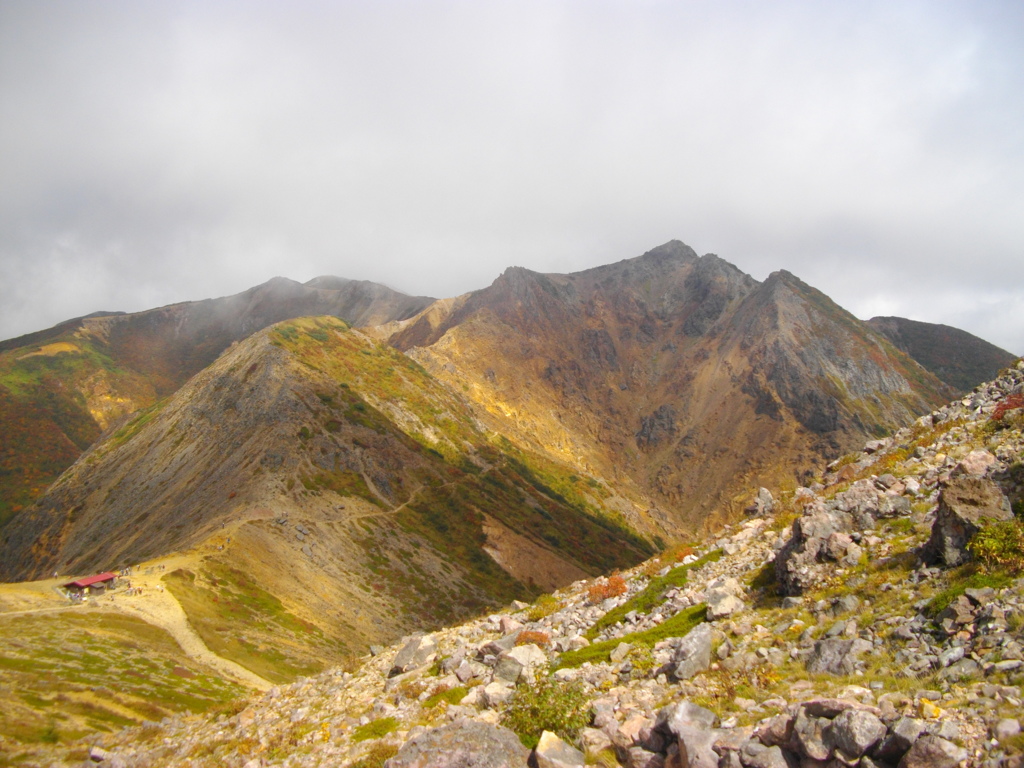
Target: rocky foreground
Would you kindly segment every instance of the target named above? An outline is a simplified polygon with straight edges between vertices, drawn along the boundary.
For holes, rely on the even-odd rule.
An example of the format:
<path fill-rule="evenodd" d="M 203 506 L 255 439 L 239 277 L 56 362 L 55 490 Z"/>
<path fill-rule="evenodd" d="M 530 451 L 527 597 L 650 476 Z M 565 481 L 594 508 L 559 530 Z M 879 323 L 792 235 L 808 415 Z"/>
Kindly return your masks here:
<path fill-rule="evenodd" d="M 1024 361 L 994 382 L 833 464 L 813 486 L 774 494 L 762 489 L 746 520 L 693 550 L 678 548 L 625 573 L 574 585 L 539 600 L 381 649 L 355 669 L 337 670 L 280 687 L 217 716 L 167 719 L 92 739 L 62 753 L 26 758 L 26 764 L 126 766 L 389 766 L 561 766 L 584 765 L 699 768 L 932 767 L 1022 765 L 1021 686 L 1024 681 L 1024 529 L 1018 517 L 1024 489 Z"/>

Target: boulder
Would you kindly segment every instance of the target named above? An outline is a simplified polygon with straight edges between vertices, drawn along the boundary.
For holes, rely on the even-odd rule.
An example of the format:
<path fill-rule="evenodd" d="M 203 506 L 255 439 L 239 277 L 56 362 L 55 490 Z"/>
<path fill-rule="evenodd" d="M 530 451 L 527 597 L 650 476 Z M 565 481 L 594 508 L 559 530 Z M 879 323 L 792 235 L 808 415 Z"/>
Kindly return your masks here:
<path fill-rule="evenodd" d="M 864 639 L 846 639 L 838 638 L 824 638 L 816 642 L 807 662 L 807 670 L 812 673 L 824 673 L 836 675 L 852 675 L 856 673 L 860 654 L 872 649 L 872 644 Z"/>
<path fill-rule="evenodd" d="M 410 638 L 397 654 L 390 670 L 388 676 L 393 677 L 424 665 L 428 662 L 436 650 L 436 642 L 431 635 L 419 635 Z"/>
<path fill-rule="evenodd" d="M 968 754 L 966 750 L 943 738 L 929 734 L 925 734 L 916 740 L 898 764 L 898 768 L 953 768 L 967 758 Z"/>
<path fill-rule="evenodd" d="M 986 450 L 973 450 L 957 464 L 953 471 L 953 475 L 961 475 L 984 476 L 990 467 L 997 463 L 997 459 L 993 454 Z"/>
<path fill-rule="evenodd" d="M 892 518 L 908 516 L 912 510 L 910 500 L 903 496 L 898 496 L 886 495 L 880 501 L 875 515 L 879 518 Z"/>
<path fill-rule="evenodd" d="M 829 569 L 824 563 L 830 559 L 827 543 L 832 534 L 850 531 L 851 523 L 849 516 L 837 511 L 826 511 L 820 508 L 815 509 L 794 521 L 790 538 L 778 553 L 774 562 L 775 573 L 783 595 L 799 595 L 823 579 Z"/>
<path fill-rule="evenodd" d="M 689 701 L 684 700 L 676 704 L 665 706 L 657 712 L 655 723 L 655 729 L 678 737 L 680 727 L 684 725 L 692 725 L 709 729 L 714 728 L 718 722 L 718 717 L 714 712 Z"/>
<path fill-rule="evenodd" d="M 761 516 L 771 514 L 774 510 L 775 505 L 773 496 L 767 488 L 760 487 L 757 495 L 751 504 L 745 508 L 745 512 L 749 515 L 756 516 Z"/>
<path fill-rule="evenodd" d="M 706 619 L 709 621 L 714 621 L 731 616 L 736 613 L 743 610 L 745 606 L 744 602 L 733 594 L 718 592 L 714 593 L 706 593 L 705 600 L 707 606 L 706 613 Z"/>
<path fill-rule="evenodd" d="M 998 721 L 992 730 L 993 737 L 1001 741 L 1007 739 L 1017 736 L 1021 733 L 1021 726 L 1018 720 L 1011 718 L 1005 718 Z"/>
<path fill-rule="evenodd" d="M 503 681 L 514 684 L 518 681 L 524 669 L 524 665 L 514 657 L 506 655 L 500 658 L 495 665 L 493 675 L 493 680 L 498 681 Z"/>
<path fill-rule="evenodd" d="M 513 659 L 521 664 L 524 669 L 535 669 L 542 666 L 546 666 L 549 662 L 547 656 L 541 648 L 535 644 L 525 644 L 516 647 L 504 654 L 504 657 Z"/>
<path fill-rule="evenodd" d="M 755 732 L 756 739 L 761 743 L 767 746 L 786 746 L 792 739 L 794 722 L 795 718 L 787 714 L 779 714 L 761 723 Z"/>
<path fill-rule="evenodd" d="M 878 509 L 881 495 L 875 486 L 873 481 L 868 478 L 854 482 L 847 490 L 837 494 L 831 503 L 835 508 L 850 516 L 853 528 L 859 530 L 874 528 L 875 518 Z"/>
<path fill-rule="evenodd" d="M 551 732 L 544 730 L 534 752 L 534 758 L 537 768 L 575 768 L 583 766 L 585 762 L 584 754 Z"/>
<path fill-rule="evenodd" d="M 699 724 L 682 724 L 678 725 L 678 747 L 682 765 L 688 768 L 718 768 L 719 758 L 713 747 L 718 735 L 716 731 Z"/>
<path fill-rule="evenodd" d="M 503 636 L 504 635 L 509 635 L 517 632 L 523 628 L 523 624 L 520 622 L 508 616 L 502 616 L 499 621 L 499 628 Z"/>
<path fill-rule="evenodd" d="M 877 758 L 888 763 L 898 763 L 925 729 L 924 721 L 909 717 L 902 717 L 890 727 L 888 734 L 880 743 L 872 754 Z"/>
<path fill-rule="evenodd" d="M 856 709 L 847 709 L 832 720 L 827 732 L 826 737 L 837 751 L 841 760 L 850 763 L 858 759 L 876 745 L 886 734 L 887 729 L 880 719 L 870 712 Z"/>
<path fill-rule="evenodd" d="M 483 687 L 482 699 L 485 706 L 492 709 L 502 704 L 506 701 L 513 695 L 514 691 L 512 687 L 501 682 L 492 682 Z"/>
<path fill-rule="evenodd" d="M 626 768 L 665 768 L 666 764 L 665 758 L 661 754 L 645 750 L 641 747 L 635 746 L 625 750 L 625 764 Z"/>
<path fill-rule="evenodd" d="M 530 754 L 512 731 L 499 726 L 468 720 L 463 720 L 438 728 L 432 729 L 406 742 L 393 757 L 385 762 L 385 768 L 525 768 Z"/>
<path fill-rule="evenodd" d="M 766 746 L 755 741 L 748 741 L 739 752 L 740 759 L 744 768 L 788 768 L 788 764 L 782 751 L 779 746 Z"/>
<path fill-rule="evenodd" d="M 672 673 L 677 680 L 685 680 L 708 668 L 711 661 L 712 639 L 713 628 L 706 623 L 702 623 L 692 630 L 683 638 L 679 641 L 671 661 Z"/>
<path fill-rule="evenodd" d="M 799 708 L 793 723 L 792 737 L 789 746 L 791 750 L 813 760 L 823 761 L 828 759 L 832 753 L 832 749 L 825 737 L 826 730 L 831 722 L 826 718 L 808 715 L 804 708 Z"/>
<path fill-rule="evenodd" d="M 1000 521 L 1012 519 L 1012 514 L 1008 500 L 996 484 L 990 480 L 970 475 L 959 475 L 951 478 L 941 493 L 938 508 L 930 537 L 920 553 L 925 562 L 931 564 L 942 564 L 950 567 L 962 564 L 971 558 L 967 545 L 982 526 L 984 520 Z"/>

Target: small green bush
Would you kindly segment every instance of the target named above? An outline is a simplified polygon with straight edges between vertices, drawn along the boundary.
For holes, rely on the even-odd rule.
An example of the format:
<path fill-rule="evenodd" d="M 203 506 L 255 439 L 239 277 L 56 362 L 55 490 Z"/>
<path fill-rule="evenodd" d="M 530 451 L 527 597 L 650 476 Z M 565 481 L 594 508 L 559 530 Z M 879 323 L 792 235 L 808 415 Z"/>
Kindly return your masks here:
<path fill-rule="evenodd" d="M 422 705 L 424 709 L 429 709 L 435 707 L 443 701 L 451 705 L 458 705 L 468 692 L 468 689 L 462 686 L 442 690 L 437 692 L 425 699 Z"/>
<path fill-rule="evenodd" d="M 994 523 L 983 528 L 977 533 L 968 545 L 973 555 L 986 564 L 1013 570 L 1021 570 L 1024 566 L 1024 521 L 1014 519 Z"/>
<path fill-rule="evenodd" d="M 550 594 L 544 594 L 538 597 L 527 613 L 527 619 L 530 621 L 537 621 L 556 612 L 562 607 L 562 603 Z"/>
<path fill-rule="evenodd" d="M 381 738 L 397 730 L 399 726 L 398 720 L 391 716 L 379 718 L 363 725 L 358 726 L 353 732 L 352 739 L 355 743 L 368 740 Z"/>
<path fill-rule="evenodd" d="M 544 677 L 531 684 L 521 685 L 509 700 L 501 716 L 501 724 L 517 734 L 524 746 L 531 749 L 536 747 L 543 730 L 551 731 L 567 741 L 574 740 L 582 728 L 589 724 L 590 718 L 589 702 L 580 680 L 563 682 L 551 677 Z"/>

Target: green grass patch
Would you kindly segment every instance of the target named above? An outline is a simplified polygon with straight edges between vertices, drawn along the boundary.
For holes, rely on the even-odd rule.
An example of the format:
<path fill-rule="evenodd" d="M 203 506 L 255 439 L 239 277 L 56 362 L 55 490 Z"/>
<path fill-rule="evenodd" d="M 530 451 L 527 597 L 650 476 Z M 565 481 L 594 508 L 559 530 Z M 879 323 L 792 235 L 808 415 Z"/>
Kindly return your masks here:
<path fill-rule="evenodd" d="M 422 706 L 425 710 L 432 708 L 445 701 L 448 705 L 458 705 L 468 692 L 468 689 L 462 686 L 459 686 L 439 691 L 430 696 L 422 702 Z"/>
<path fill-rule="evenodd" d="M 924 611 L 926 615 L 933 619 L 937 618 L 952 602 L 965 593 L 968 588 L 978 589 L 985 588 L 1000 589 L 1009 585 L 1020 574 L 1010 571 L 998 571 L 990 572 L 982 570 L 978 563 L 969 563 L 950 571 L 947 577 L 952 584 L 931 598 Z"/>
<path fill-rule="evenodd" d="M 399 721 L 391 716 L 380 718 L 371 721 L 354 729 L 352 737 L 353 741 L 358 742 L 381 738 L 395 731 L 399 728 Z"/>
<path fill-rule="evenodd" d="M 617 638 L 592 644 L 584 648 L 563 653 L 558 659 L 556 668 L 576 668 L 587 662 L 596 663 L 610 663 L 610 654 L 621 643 L 651 647 L 660 641 L 673 637 L 683 637 L 706 619 L 706 607 L 703 603 L 683 610 L 661 624 L 641 632 L 633 633 Z"/>
<path fill-rule="evenodd" d="M 717 562 L 724 554 L 720 548 L 706 554 L 691 564 L 678 566 L 663 576 L 653 577 L 645 588 L 621 605 L 609 611 L 590 628 L 585 636 L 591 640 L 607 627 L 613 626 L 624 619 L 629 612 L 635 611 L 639 614 L 646 614 L 662 602 L 665 594 L 669 589 L 686 585 L 689 572 L 711 562 Z"/>
<path fill-rule="evenodd" d="M 176 642 L 165 631 L 138 619 L 121 614 L 83 609 L 57 613 L 0 618 L 0 733 L 19 743 L 69 742 L 93 732 L 112 731 L 148 720 L 158 720 L 175 713 L 215 711 L 244 695 L 246 690 L 223 679 L 185 656 Z"/>

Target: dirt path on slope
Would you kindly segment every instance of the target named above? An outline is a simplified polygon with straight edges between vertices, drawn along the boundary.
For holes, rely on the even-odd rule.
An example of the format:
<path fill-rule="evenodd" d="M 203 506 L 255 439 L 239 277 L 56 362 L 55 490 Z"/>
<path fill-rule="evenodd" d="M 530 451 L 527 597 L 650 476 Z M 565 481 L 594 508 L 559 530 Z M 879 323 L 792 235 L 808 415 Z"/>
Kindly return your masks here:
<path fill-rule="evenodd" d="M 195 631 L 189 622 L 186 614 L 172 594 L 163 587 L 162 576 L 179 568 L 194 567 L 199 557 L 194 554 L 179 554 L 138 565 L 129 578 L 133 589 L 141 588 L 142 592 L 137 595 L 116 594 L 99 599 L 98 605 L 109 606 L 128 614 L 133 615 L 168 632 L 181 647 L 186 655 L 216 670 L 227 677 L 262 691 L 269 690 L 274 684 L 238 664 L 213 653 Z"/>

